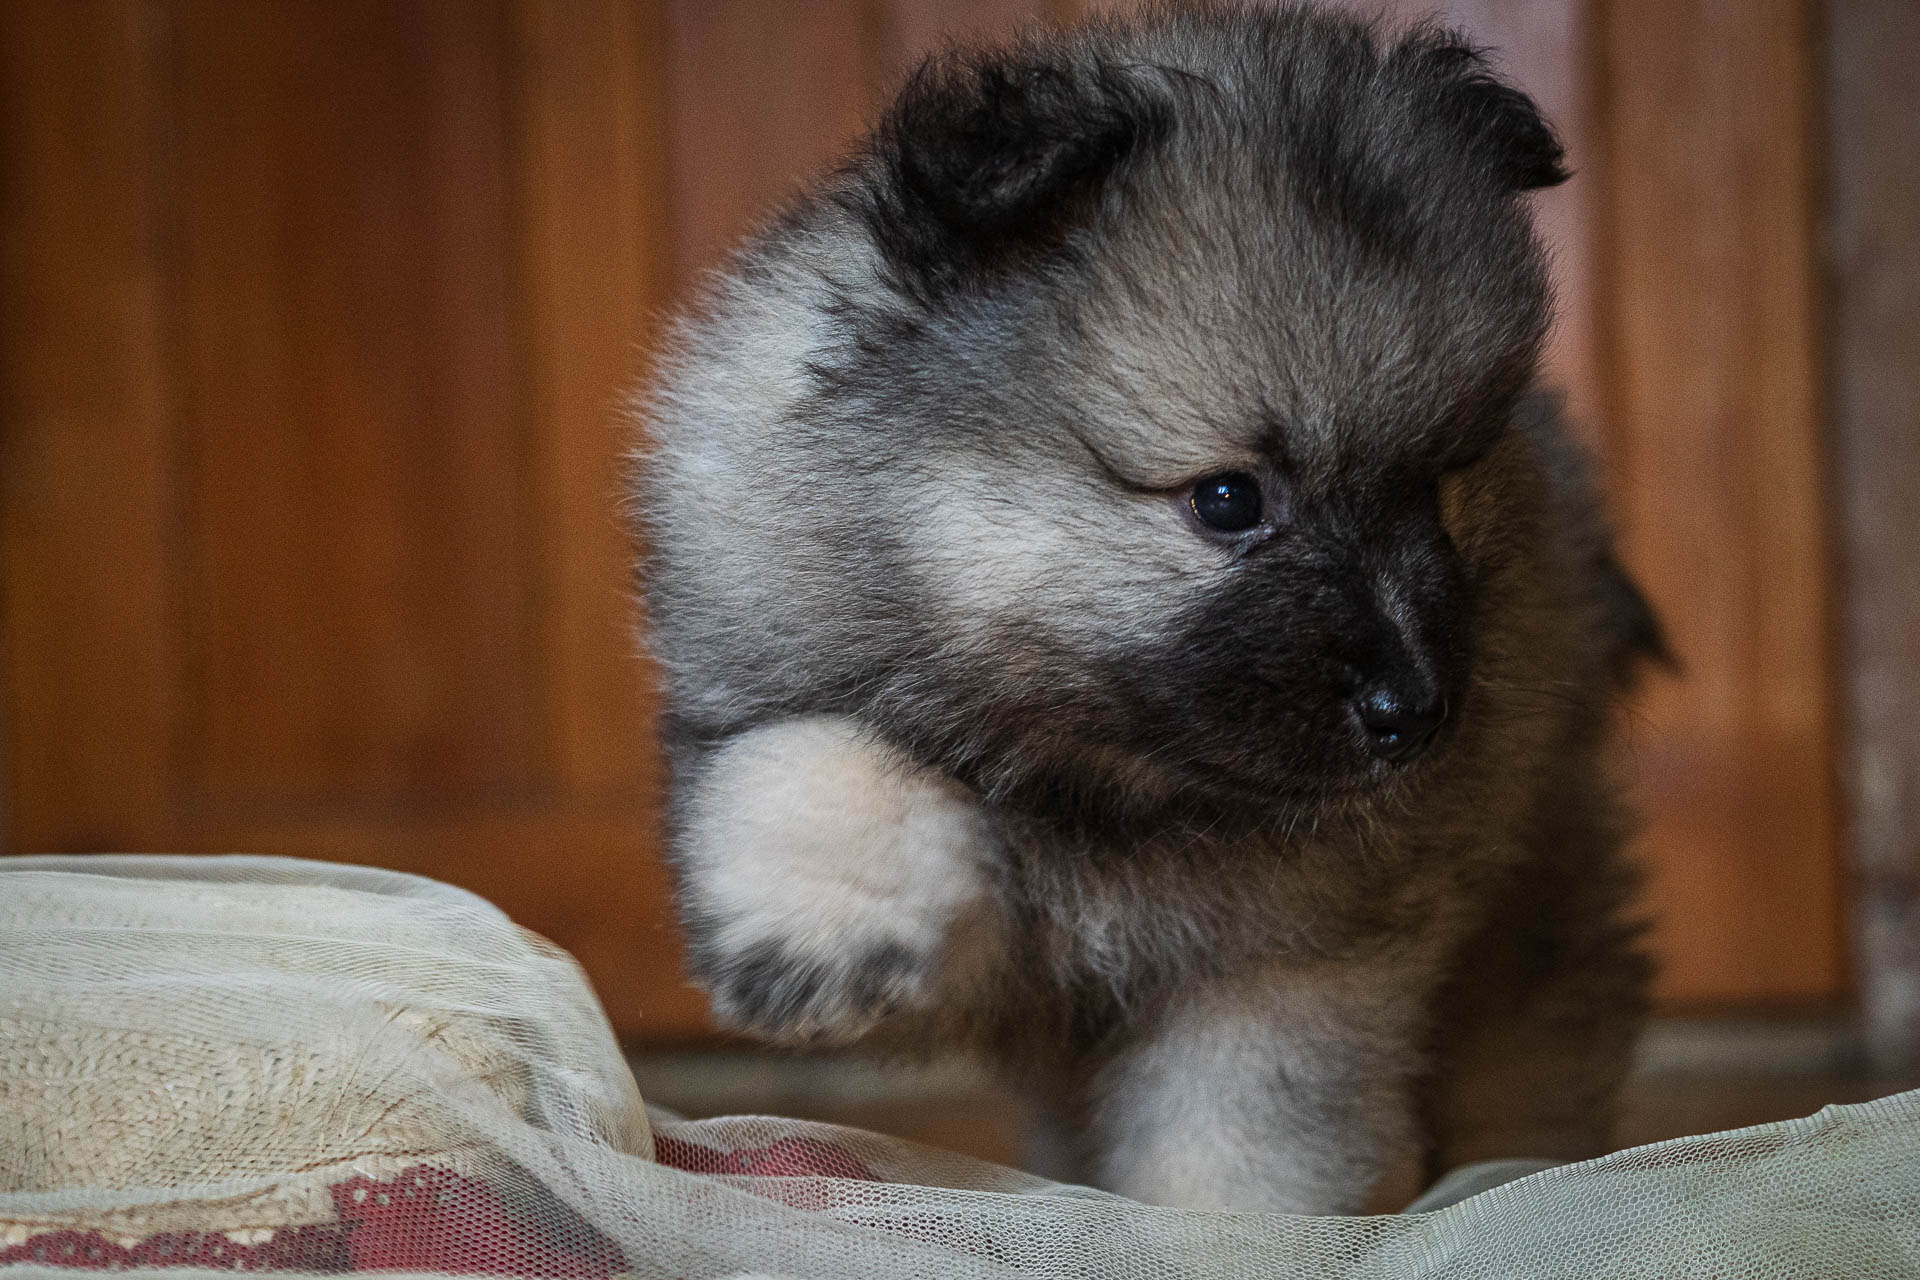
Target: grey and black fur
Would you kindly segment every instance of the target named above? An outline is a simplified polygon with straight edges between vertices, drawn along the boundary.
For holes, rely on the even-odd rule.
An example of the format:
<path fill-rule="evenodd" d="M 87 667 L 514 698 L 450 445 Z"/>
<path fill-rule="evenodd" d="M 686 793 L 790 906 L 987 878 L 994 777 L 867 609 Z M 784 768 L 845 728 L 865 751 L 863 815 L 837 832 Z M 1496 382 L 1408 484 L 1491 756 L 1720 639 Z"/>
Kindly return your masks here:
<path fill-rule="evenodd" d="M 711 282 L 649 398 L 636 498 L 651 641 L 665 674 L 673 856 L 693 963 L 724 1019 L 775 1039 L 975 1050 L 1002 1064 L 1073 1174 L 1151 1201 L 1220 1208 L 1350 1211 L 1397 1162 L 1596 1153 L 1641 1014 L 1647 969 L 1627 920 L 1622 811 L 1602 760 L 1613 702 L 1658 638 L 1645 604 L 1615 561 L 1584 461 L 1534 377 L 1551 301 L 1524 193 L 1562 179 L 1560 146 L 1533 106 L 1456 36 L 1428 26 L 1393 35 L 1324 11 L 1187 7 L 931 60 L 847 164 L 789 205 Z M 1253 524 L 1219 529 L 1217 497 Z"/>

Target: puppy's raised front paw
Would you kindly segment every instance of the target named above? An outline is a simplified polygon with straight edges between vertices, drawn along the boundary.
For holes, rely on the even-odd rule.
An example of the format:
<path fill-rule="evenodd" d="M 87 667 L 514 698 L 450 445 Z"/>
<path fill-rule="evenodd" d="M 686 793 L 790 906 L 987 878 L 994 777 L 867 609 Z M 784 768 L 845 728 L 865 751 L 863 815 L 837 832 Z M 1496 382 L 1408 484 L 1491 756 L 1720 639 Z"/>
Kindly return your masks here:
<path fill-rule="evenodd" d="M 709 758 L 698 777 L 676 849 L 696 967 L 711 986 L 716 1013 L 734 1026 L 782 1040 L 847 1042 L 858 1038 L 889 1015 L 937 1004 L 952 926 L 983 901 L 992 839 L 980 807 L 961 787 L 921 772 L 847 719 L 819 717 L 763 725 L 726 743 Z"/>

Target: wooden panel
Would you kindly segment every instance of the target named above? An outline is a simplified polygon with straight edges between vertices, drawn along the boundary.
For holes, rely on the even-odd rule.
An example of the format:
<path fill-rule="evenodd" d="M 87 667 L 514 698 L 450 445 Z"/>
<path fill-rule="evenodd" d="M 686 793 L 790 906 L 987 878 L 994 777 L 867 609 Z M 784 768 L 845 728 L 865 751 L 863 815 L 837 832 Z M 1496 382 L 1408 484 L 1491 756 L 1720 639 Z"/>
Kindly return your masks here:
<path fill-rule="evenodd" d="M 626 549 L 613 513 L 622 440 L 614 402 L 642 366 L 654 310 L 801 178 L 832 161 L 929 42 L 1078 10 L 1083 0 L 834 0 L 794 7 L 735 0 L 428 0 L 406 7 L 271 0 L 23 0 L 0 8 L 5 204 L 0 207 L 0 622 L 6 685 L 6 847 L 252 848 L 398 865 L 474 887 L 582 956 L 623 1030 L 672 1039 L 703 1027 L 702 1004 L 681 985 L 652 827 L 657 777 L 645 670 L 629 658 Z M 1446 12 L 1489 43 L 1558 120 L 1581 176 L 1539 204 L 1559 261 L 1564 311 L 1551 365 L 1603 433 L 1633 556 L 1671 621 L 1691 678 L 1659 689 L 1633 730 L 1655 811 L 1649 846 L 1673 999 L 1731 1001 L 1830 996 L 1839 984 L 1813 344 L 1807 43 L 1798 8 L 1782 3 L 1593 6 L 1578 1 L 1458 0 Z"/>
<path fill-rule="evenodd" d="M 1614 444 L 1626 551 L 1666 622 L 1687 674 L 1653 686 L 1635 740 L 1653 818 L 1647 836 L 1666 995 L 1698 1002 L 1833 998 L 1843 985 L 1831 783 L 1827 573 L 1815 332 L 1811 39 L 1805 10 L 1789 0 L 1737 5 L 1636 0 L 1607 7 L 1601 36 L 1608 79 L 1607 156 L 1618 386 Z"/>
<path fill-rule="evenodd" d="M 169 161 L 152 105 L 163 93 L 164 30 L 144 7 L 106 0 L 28 0 L 0 6 L 0 191 L 0 580 L 0 662 L 4 662 L 6 799 L 0 805 L 5 849 L 88 849 L 142 839 L 165 819 L 173 760 L 176 653 L 173 624 L 178 577 L 172 552 L 171 391 L 165 329 L 161 195 Z"/>
<path fill-rule="evenodd" d="M 677 279 L 685 284 L 711 265 L 801 179 L 825 168 L 856 136 L 866 116 L 875 79 L 874 56 L 879 29 L 868 5 L 855 0 L 823 0 L 773 11 L 754 0 L 671 0 L 671 144 Z"/>
<path fill-rule="evenodd" d="M 520 922 L 561 942 L 584 964 L 618 1030 L 634 1038 L 669 1042 L 708 1031 L 705 1000 L 682 981 L 679 943 L 657 841 L 656 805 L 663 780 L 653 731 L 652 676 L 636 655 L 630 547 L 617 515 L 622 460 L 631 446 L 619 398 L 637 382 L 669 275 L 666 126 L 667 43 L 663 8 L 609 0 L 521 0 L 516 9 L 518 184 L 541 553 L 542 639 L 542 675 L 556 785 L 567 801 L 559 813 L 476 818 L 469 813 L 405 827 L 283 834 L 285 838 L 446 875 L 506 905 Z"/>
<path fill-rule="evenodd" d="M 615 512 L 625 427 L 614 410 L 638 370 L 667 255 L 663 127 L 666 44 L 659 9 L 612 3 L 589 25 L 577 6 L 526 0 L 513 9 L 452 4 L 409 9 L 403 22 L 367 6 L 26 5 L 4 9 L 7 189 L 33 198 L 6 204 L 0 586 L 7 629 L 6 848 L 252 849 L 398 866 L 475 888 L 582 957 L 623 1029 L 672 1039 L 705 1027 L 703 1002 L 682 983 L 655 843 L 656 771 L 643 669 L 633 656 L 628 549 Z"/>
<path fill-rule="evenodd" d="M 498 5 L 451 0 L 395 8 L 369 0 L 316 6 L 297 0 L 179 5 L 183 394 L 195 783 L 208 803 L 410 803 L 480 787 L 531 786 L 541 768 L 528 550 L 525 437 L 510 317 L 506 23 Z"/>
<path fill-rule="evenodd" d="M 622 460 L 632 445 L 620 398 L 644 376 L 643 357 L 668 286 L 665 13 L 619 0 L 522 0 L 515 17 L 521 71 L 517 94 L 524 275 L 527 304 L 543 595 L 542 634 L 551 752 L 561 787 L 568 795 L 649 795 L 657 783 L 650 674 L 638 659 L 630 584 L 633 553 L 618 516 Z"/>
<path fill-rule="evenodd" d="M 1845 633 L 1847 745 L 1845 750 L 1862 1008 L 1869 1044 L 1889 1077 L 1920 1073 L 1920 501 L 1920 267 L 1920 111 L 1916 111 L 1913 68 L 1920 59 L 1920 7 L 1907 0 L 1840 0 L 1827 4 L 1828 245 L 1834 306 L 1831 357 L 1844 562 L 1848 567 Z"/>

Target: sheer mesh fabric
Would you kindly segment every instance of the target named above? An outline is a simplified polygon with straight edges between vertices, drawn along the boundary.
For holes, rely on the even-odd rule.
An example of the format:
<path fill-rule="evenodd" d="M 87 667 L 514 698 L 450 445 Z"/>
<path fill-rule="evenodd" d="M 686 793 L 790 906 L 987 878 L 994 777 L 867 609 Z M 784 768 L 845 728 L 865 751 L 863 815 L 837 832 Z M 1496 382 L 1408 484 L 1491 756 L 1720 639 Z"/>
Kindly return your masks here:
<path fill-rule="evenodd" d="M 201 1273 L 726 1277 L 1368 1277 L 1734 1277 L 1757 1280 L 1920 1276 L 1920 1094 L 1904 1094 L 1791 1122 L 1669 1142 L 1531 1174 L 1430 1212 L 1354 1219 L 1199 1213 L 1150 1207 L 868 1133 L 764 1116 L 692 1122 L 645 1110 L 599 1006 L 572 960 L 472 894 L 404 874 L 269 858 L 103 857 L 0 860 L 0 1273 L 67 1275 L 80 1268 L 183 1277 Z"/>

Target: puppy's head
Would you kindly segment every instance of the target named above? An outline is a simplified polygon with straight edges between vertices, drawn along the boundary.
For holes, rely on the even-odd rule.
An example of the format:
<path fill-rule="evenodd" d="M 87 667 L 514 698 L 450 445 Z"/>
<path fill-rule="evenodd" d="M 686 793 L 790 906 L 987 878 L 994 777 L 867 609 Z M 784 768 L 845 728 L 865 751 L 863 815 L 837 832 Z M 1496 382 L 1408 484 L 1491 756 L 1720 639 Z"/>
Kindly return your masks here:
<path fill-rule="evenodd" d="M 1429 28 L 1386 39 L 1361 24 L 1308 11 L 1201 10 L 929 63 L 913 80 L 862 153 L 821 197 L 797 206 L 733 277 L 734 304 L 681 361 L 691 371 L 722 335 L 743 351 L 740 299 L 802 298 L 808 333 L 780 381 L 735 374 L 781 423 L 733 464 L 782 504 L 755 623 L 802 638 L 762 665 L 797 689 L 777 710 L 856 710 L 918 756 L 993 792 L 1096 807 L 1178 791 L 1297 801 L 1378 793 L 1470 743 L 1473 673 L 1500 638 L 1537 479 L 1514 409 L 1532 377 L 1550 300 L 1522 194 L 1563 178 L 1558 144 L 1531 104 L 1454 37 Z M 826 608 L 862 622 L 824 631 L 806 620 Z"/>

